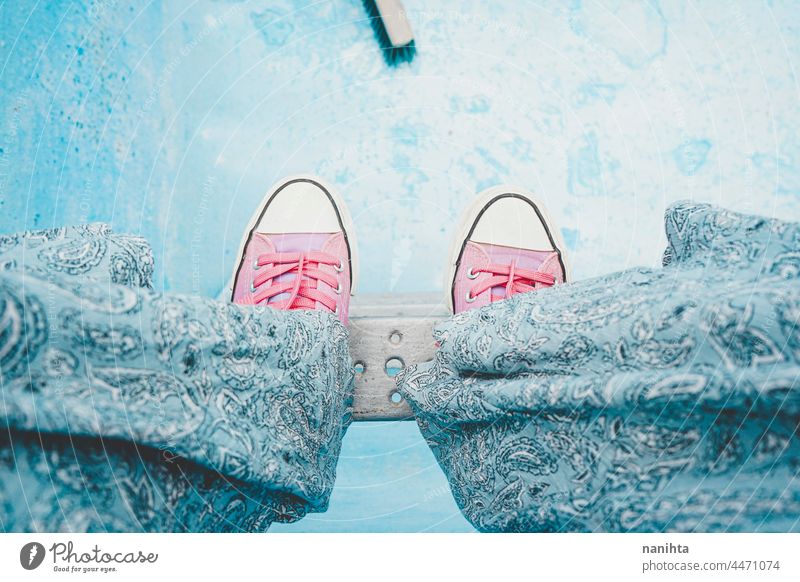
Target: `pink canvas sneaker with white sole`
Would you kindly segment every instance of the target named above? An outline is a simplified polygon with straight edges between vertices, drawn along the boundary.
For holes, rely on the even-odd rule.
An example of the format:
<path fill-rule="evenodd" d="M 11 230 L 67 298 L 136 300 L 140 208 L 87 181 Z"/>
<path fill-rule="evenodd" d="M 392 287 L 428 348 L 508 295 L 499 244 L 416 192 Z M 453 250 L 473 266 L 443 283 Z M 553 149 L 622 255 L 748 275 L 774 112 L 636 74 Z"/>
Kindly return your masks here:
<path fill-rule="evenodd" d="M 271 308 L 285 310 L 305 309 L 327 311 L 335 315 L 346 325 L 348 321 L 350 295 L 354 294 L 357 277 L 357 259 L 352 220 L 342 198 L 330 187 L 317 178 L 308 176 L 285 178 L 269 191 L 250 221 L 239 248 L 235 270 L 225 293 L 230 300 L 240 305 L 264 305 Z"/>
<path fill-rule="evenodd" d="M 482 192 L 464 214 L 451 250 L 446 283 L 449 307 L 455 313 L 484 306 L 520 293 L 526 293 L 570 281 L 571 277 L 565 254 L 565 247 L 559 231 L 553 227 L 545 208 L 532 194 L 516 187 L 498 186 Z"/>

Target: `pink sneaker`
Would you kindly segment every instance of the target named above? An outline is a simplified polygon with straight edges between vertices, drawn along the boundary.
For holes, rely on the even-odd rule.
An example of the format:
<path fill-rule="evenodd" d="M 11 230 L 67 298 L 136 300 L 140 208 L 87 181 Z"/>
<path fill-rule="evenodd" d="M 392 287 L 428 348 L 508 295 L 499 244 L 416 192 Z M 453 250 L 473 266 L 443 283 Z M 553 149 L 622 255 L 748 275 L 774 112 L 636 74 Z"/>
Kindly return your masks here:
<path fill-rule="evenodd" d="M 565 248 L 558 229 L 554 229 L 544 206 L 529 193 L 516 187 L 498 186 L 482 192 L 464 215 L 451 250 L 446 283 L 449 307 L 455 313 L 484 306 L 520 293 L 526 293 L 572 280 L 564 252 Z"/>
<path fill-rule="evenodd" d="M 234 274 L 226 290 L 227 297 L 235 303 L 245 305 L 262 305 L 281 310 L 303 309 L 328 311 L 337 316 L 346 325 L 348 321 L 349 300 L 355 289 L 357 274 L 357 260 L 352 220 L 342 199 L 335 191 L 317 178 L 302 176 L 284 179 L 269 191 L 251 220 L 240 245 Z"/>

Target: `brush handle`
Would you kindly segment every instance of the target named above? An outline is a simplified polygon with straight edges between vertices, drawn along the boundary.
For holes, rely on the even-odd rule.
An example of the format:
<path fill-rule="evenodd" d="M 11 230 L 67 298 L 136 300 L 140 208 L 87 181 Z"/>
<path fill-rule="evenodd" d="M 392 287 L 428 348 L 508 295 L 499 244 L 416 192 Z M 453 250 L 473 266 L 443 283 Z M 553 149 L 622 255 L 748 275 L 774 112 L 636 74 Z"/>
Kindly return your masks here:
<path fill-rule="evenodd" d="M 379 12 L 390 43 L 393 47 L 397 48 L 406 46 L 414 40 L 413 34 L 403 6 L 400 0 L 374 0 L 376 6 Z"/>

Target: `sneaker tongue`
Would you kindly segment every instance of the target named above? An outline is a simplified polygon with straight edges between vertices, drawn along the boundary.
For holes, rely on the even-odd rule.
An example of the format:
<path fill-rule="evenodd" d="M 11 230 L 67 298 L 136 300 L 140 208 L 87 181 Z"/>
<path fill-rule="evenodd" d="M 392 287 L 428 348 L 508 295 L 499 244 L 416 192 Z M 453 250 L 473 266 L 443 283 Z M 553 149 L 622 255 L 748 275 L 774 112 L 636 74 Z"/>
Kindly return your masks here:
<path fill-rule="evenodd" d="M 321 251 L 324 245 L 334 233 L 296 233 L 268 234 L 255 232 L 254 236 L 270 243 L 276 253 L 291 253 L 295 252 L 306 253 L 317 251 Z M 287 273 L 276 278 L 275 281 L 282 283 L 295 281 L 296 274 L 292 273 Z M 289 292 L 279 294 L 271 298 L 267 303 L 271 303 L 287 299 L 291 296 Z"/>
<path fill-rule="evenodd" d="M 533 250 L 480 243 L 482 250 L 488 255 L 490 263 L 504 265 L 509 265 L 512 261 L 516 261 L 517 268 L 535 271 L 539 270 L 543 263 L 555 253 L 551 250 Z M 506 289 L 504 285 L 500 285 L 492 288 L 492 295 L 495 297 L 505 297 Z"/>
<path fill-rule="evenodd" d="M 277 253 L 301 252 L 306 253 L 314 251 L 321 251 L 323 247 L 328 240 L 334 233 L 294 233 L 272 234 L 255 233 L 255 235 L 269 240 Z"/>

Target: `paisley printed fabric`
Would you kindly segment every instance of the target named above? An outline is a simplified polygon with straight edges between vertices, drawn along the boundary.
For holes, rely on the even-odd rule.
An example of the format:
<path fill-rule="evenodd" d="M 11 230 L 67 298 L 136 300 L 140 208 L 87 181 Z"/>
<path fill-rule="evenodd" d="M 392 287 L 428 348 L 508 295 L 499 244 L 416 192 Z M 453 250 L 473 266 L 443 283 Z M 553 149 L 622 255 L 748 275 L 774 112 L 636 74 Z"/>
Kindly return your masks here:
<path fill-rule="evenodd" d="M 341 441 L 350 420 L 353 372 L 347 349 L 347 331 L 335 317 L 322 312 L 288 312 L 234 305 L 196 297 L 152 293 L 153 260 L 149 246 L 141 238 L 113 234 L 106 225 L 89 225 L 0 237 L 0 423 L 0 531 L 265 531 L 273 521 L 295 521 L 310 511 L 325 511 L 331 493 Z"/>
<path fill-rule="evenodd" d="M 685 202 L 670 207 L 666 214 L 667 247 L 662 270 L 641 268 L 527 294 L 463 313 L 438 326 L 435 333 L 441 348 L 432 362 L 409 367 L 399 378 L 399 388 L 417 415 L 419 427 L 449 479 L 455 499 L 467 518 L 482 531 L 800 531 L 800 225 Z"/>

